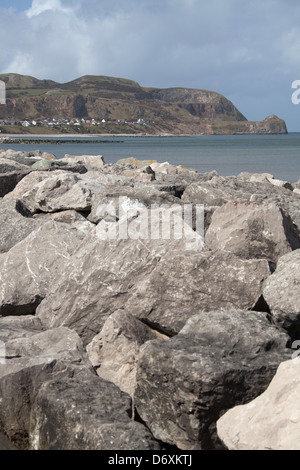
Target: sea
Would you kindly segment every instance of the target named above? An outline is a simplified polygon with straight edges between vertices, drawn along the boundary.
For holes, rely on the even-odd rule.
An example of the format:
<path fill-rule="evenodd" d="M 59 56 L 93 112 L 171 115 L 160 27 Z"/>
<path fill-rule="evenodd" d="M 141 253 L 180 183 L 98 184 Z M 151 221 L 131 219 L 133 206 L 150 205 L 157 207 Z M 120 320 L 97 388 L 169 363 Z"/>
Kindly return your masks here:
<path fill-rule="evenodd" d="M 270 173 L 277 179 L 292 182 L 300 180 L 300 133 L 291 133 L 282 135 L 263 135 L 187 136 L 104 136 L 100 135 L 89 137 L 85 135 L 79 137 L 59 136 L 60 144 L 54 143 L 57 137 L 44 136 L 33 139 L 47 139 L 53 143 L 30 144 L 0 144 L 0 149 L 12 149 L 20 151 L 38 150 L 53 154 L 58 158 L 63 158 L 65 154 L 74 155 L 101 155 L 106 163 L 114 163 L 123 158 L 132 157 L 142 160 L 156 160 L 161 163 L 166 162 L 176 165 L 180 165 L 196 170 L 199 174 L 215 170 L 222 176 L 237 175 L 242 172 L 259 173 Z M 22 136 L 28 140 L 34 137 Z"/>

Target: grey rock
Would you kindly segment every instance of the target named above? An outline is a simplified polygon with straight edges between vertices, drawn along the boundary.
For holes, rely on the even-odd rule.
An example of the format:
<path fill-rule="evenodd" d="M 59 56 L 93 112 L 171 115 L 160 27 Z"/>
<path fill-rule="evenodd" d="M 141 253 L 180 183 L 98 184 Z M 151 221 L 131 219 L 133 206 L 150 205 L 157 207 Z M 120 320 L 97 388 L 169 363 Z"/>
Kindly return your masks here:
<path fill-rule="evenodd" d="M 80 212 L 73 210 L 68 210 L 52 213 L 38 213 L 33 216 L 33 219 L 40 222 L 46 222 L 50 220 L 54 220 L 53 221 L 71 225 L 72 227 L 82 231 L 85 235 L 94 228 L 94 225 L 85 218 Z"/>
<path fill-rule="evenodd" d="M 40 389 L 31 414 L 30 431 L 30 449 L 35 450 L 121 450 L 131 451 L 138 450 L 159 450 L 160 446 L 145 426 L 131 419 L 132 406 L 130 397 L 119 389 L 113 384 L 94 376 L 86 369 L 74 370 L 68 377 L 64 372 L 61 377 L 57 374 L 53 379 L 43 384 Z"/>
<path fill-rule="evenodd" d="M 193 316 L 178 335 L 167 341 L 150 341 L 141 346 L 137 374 L 137 385 L 135 393 L 135 405 L 140 416 L 156 438 L 184 450 L 205 450 L 221 448 L 216 432 L 216 423 L 222 414 L 234 406 L 248 402 L 256 397 L 266 389 L 276 372 L 278 365 L 287 358 L 286 344 L 288 336 L 270 324 L 263 313 L 240 311 L 212 311 Z"/>
<path fill-rule="evenodd" d="M 0 317 L 0 340 L 5 343 L 10 340 L 18 338 L 28 337 L 33 336 L 42 331 L 42 327 L 41 323 L 38 318 L 33 315 L 29 315 L 25 316 L 5 317 Z"/>
<path fill-rule="evenodd" d="M 212 217 L 210 226 L 206 234 L 205 241 L 208 247 L 213 250 L 220 249 L 229 251 L 240 257 L 248 259 L 255 258 L 264 258 L 271 262 L 276 263 L 279 257 L 295 249 L 300 248 L 300 233 L 292 222 L 290 218 L 284 211 L 274 204 L 262 204 L 239 201 L 234 201 L 226 204 L 215 210 Z"/>
<path fill-rule="evenodd" d="M 6 341 L 6 362 L 0 365 L 0 397 L 1 401 L 0 412 L 0 430 L 19 448 L 29 448 L 29 437 L 30 419 L 32 408 L 41 385 L 55 373 L 83 364 L 87 367 L 89 366 L 80 340 L 76 332 L 63 328 L 23 336 L 24 332 L 20 331 L 20 338 L 16 334 L 14 339 Z"/>
<path fill-rule="evenodd" d="M 140 160 L 133 157 L 129 157 L 127 158 L 121 159 L 119 160 L 110 167 L 110 171 L 116 173 L 123 172 L 121 171 L 128 170 L 136 170 L 145 168 L 152 165 L 154 163 L 158 163 L 154 160 Z"/>
<path fill-rule="evenodd" d="M 16 186 L 10 193 L 6 194 L 5 199 L 22 199 L 27 192 L 31 192 L 36 185 L 44 180 L 49 178 L 51 176 L 65 174 L 65 172 L 61 170 L 58 170 L 50 174 L 48 171 L 33 171 L 26 175 Z"/>
<path fill-rule="evenodd" d="M 125 392 L 133 397 L 136 381 L 136 377 L 137 359 L 141 345 L 150 340 L 161 338 L 167 338 L 151 329 L 131 315 L 121 309 L 110 316 L 106 321 L 101 332 L 93 338 L 92 342 L 86 347 L 89 359 L 100 377 L 112 382 Z"/>
<path fill-rule="evenodd" d="M 37 364 L 46 363 L 48 364 L 57 359 L 62 363 L 69 365 L 74 364 L 84 364 L 90 368 L 90 364 L 87 358 L 81 340 L 75 332 L 66 328 L 59 328 L 45 331 L 31 331 L 24 335 L 24 331 L 20 331 L 20 335 L 12 339 L 8 339 L 5 343 L 6 358 L 6 362 L 0 370 L 0 377 L 2 378 Z"/>
<path fill-rule="evenodd" d="M 25 238 L 33 231 L 37 229 L 40 225 L 40 223 L 30 217 L 25 217 L 18 209 L 17 201 L 12 199 L 0 199 L 0 253 L 8 252 L 12 247 Z"/>
<path fill-rule="evenodd" d="M 183 203 L 203 204 L 206 206 L 221 206 L 231 201 L 241 200 L 255 202 L 273 203 L 286 211 L 296 225 L 300 230 L 300 195 L 297 194 L 283 187 L 278 187 L 266 181 L 261 182 L 249 181 L 243 178 L 233 177 L 221 177 L 219 176 L 205 182 L 194 182 L 187 187 L 182 197 Z"/>
<path fill-rule="evenodd" d="M 17 323 L 12 334 L 7 337 L 5 342 L 6 362 L 0 365 L 0 429 L 19 449 L 40 450 L 91 450 L 126 449 L 151 450 L 160 448 L 159 444 L 154 440 L 150 432 L 141 424 L 135 422 L 131 419 L 132 405 L 130 397 L 115 386 L 97 377 L 88 359 L 80 339 L 74 331 L 66 328 L 53 329 L 46 331 L 30 330 L 26 331 Z M 8 319 L 1 319 L 1 323 Z"/>
<path fill-rule="evenodd" d="M 292 336 L 298 337 L 300 329 L 300 291 L 299 287 L 300 281 L 300 249 L 281 257 L 278 262 L 276 270 L 269 279 L 266 280 L 263 287 L 263 296 L 269 307 L 273 316 L 275 322 L 289 331 Z"/>
<path fill-rule="evenodd" d="M 74 156 L 66 154 L 63 159 L 60 160 L 61 162 L 66 163 L 69 165 L 71 164 L 76 165 L 81 164 L 89 171 L 103 171 L 105 164 L 105 162 L 102 155 L 88 155 Z"/>
<path fill-rule="evenodd" d="M 90 180 L 82 180 L 76 175 L 68 174 L 64 174 L 49 176 L 48 178 L 35 185 L 32 190 L 27 192 L 21 199 L 23 203 L 32 213 L 41 212 L 54 212 L 66 210 L 90 211 L 92 205 L 92 201 L 95 191 L 102 189 L 102 186 L 97 183 Z"/>
<path fill-rule="evenodd" d="M 87 345 L 95 335 L 99 333 L 108 317 L 117 310 L 122 309 L 126 302 L 143 278 L 152 271 L 159 262 L 167 253 L 183 252 L 192 240 L 183 237 L 179 239 L 150 239 L 132 238 L 122 239 L 119 232 L 124 229 L 124 224 L 120 221 L 108 223 L 108 233 L 105 232 L 106 225 L 102 228 L 101 223 L 92 231 L 88 234 L 81 245 L 70 259 L 61 276 L 59 285 L 54 285 L 54 289 L 50 291 L 37 310 L 37 314 L 47 329 L 62 325 L 74 328 Z M 140 223 L 134 214 L 131 218 L 125 219 L 129 229 L 133 232 Z M 110 238 L 105 239 L 106 234 L 114 236 Z M 202 241 L 201 237 L 195 241 L 197 243 Z"/>
<path fill-rule="evenodd" d="M 300 392 L 299 373 L 300 375 L 300 366 L 299 357 L 295 359 L 283 362 L 279 366 L 275 376 L 265 392 L 264 392 L 254 400 L 244 405 L 238 406 L 228 411 L 217 421 L 217 430 L 219 438 L 229 450 L 271 450 L 275 451 L 300 450 L 300 414 L 298 397 Z"/>
<path fill-rule="evenodd" d="M 246 172 L 241 172 L 236 178 L 243 179 L 246 181 L 261 183 L 269 183 L 275 186 L 277 186 L 285 188 L 290 190 L 293 191 L 293 185 L 289 182 L 277 179 L 275 179 L 273 175 L 268 173 L 254 174 L 253 174 Z"/>
<path fill-rule="evenodd" d="M 28 152 L 22 151 L 15 151 L 11 149 L 7 149 L 9 150 L 4 150 L 0 151 L 0 156 L 1 158 L 5 158 L 16 162 L 17 163 L 30 167 L 41 159 L 42 154 L 39 150 L 29 151 Z"/>
<path fill-rule="evenodd" d="M 1 285 L 0 298 L 0 316 L 23 315 L 34 313 L 36 308 L 44 297 L 56 279 L 59 280 L 65 264 L 85 236 L 82 232 L 65 224 L 51 222 L 47 222 L 34 231 L 23 240 L 17 244 L 7 253 L 0 255 L 0 281 Z"/>
<path fill-rule="evenodd" d="M 96 224 L 108 215 L 114 214 L 118 219 L 120 216 L 120 207 L 127 201 L 128 204 L 140 206 L 149 209 L 153 206 L 171 206 L 175 204 L 179 204 L 182 205 L 179 199 L 166 191 L 161 191 L 160 188 L 150 185 L 143 185 L 126 186 L 108 185 L 100 192 L 94 198 L 91 212 L 88 217 L 88 220 Z"/>
<path fill-rule="evenodd" d="M 166 257 L 159 262 L 149 275 L 140 280 L 135 290 L 124 305 L 126 310 L 141 319 L 160 328 L 170 334 L 177 334 L 190 317 L 199 312 L 217 309 L 226 310 L 230 308 L 250 310 L 255 307 L 262 294 L 262 284 L 271 274 L 267 260 L 242 260 L 229 252 L 215 251 L 204 251 L 200 253 L 185 253 Z"/>
<path fill-rule="evenodd" d="M 0 158 L 0 174 L 3 174 L 17 172 L 15 173 L 23 172 L 27 172 L 29 171 L 27 167 L 26 166 L 9 159 L 5 158 L 1 157 L 3 158 Z"/>
<path fill-rule="evenodd" d="M 22 178 L 30 172 L 30 169 L 24 165 L 15 162 L 4 158 L 0 158 L 0 197 L 4 197 L 8 193 L 12 191 Z"/>
<path fill-rule="evenodd" d="M 51 159 L 47 158 L 41 158 L 41 159 L 34 163 L 31 167 L 32 169 L 37 170 L 47 170 L 54 166 L 54 162 Z"/>

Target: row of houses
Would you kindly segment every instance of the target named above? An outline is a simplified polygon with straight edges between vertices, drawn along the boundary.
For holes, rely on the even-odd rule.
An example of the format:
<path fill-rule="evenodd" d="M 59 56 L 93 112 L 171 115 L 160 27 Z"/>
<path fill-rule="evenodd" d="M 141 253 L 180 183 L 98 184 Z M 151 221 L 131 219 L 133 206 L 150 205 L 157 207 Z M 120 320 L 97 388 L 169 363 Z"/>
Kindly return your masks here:
<path fill-rule="evenodd" d="M 143 120 L 145 119 L 139 119 L 135 121 L 118 120 L 114 121 L 107 121 L 104 119 L 100 120 L 84 118 L 80 119 L 76 118 L 69 119 L 63 118 L 42 119 L 40 120 L 34 119 L 27 119 L 23 120 L 7 119 L 0 120 L 0 126 L 15 125 L 26 127 L 43 126 L 48 127 L 79 126 L 90 126 L 113 125 L 120 125 L 125 124 L 148 126 L 150 123 Z"/>

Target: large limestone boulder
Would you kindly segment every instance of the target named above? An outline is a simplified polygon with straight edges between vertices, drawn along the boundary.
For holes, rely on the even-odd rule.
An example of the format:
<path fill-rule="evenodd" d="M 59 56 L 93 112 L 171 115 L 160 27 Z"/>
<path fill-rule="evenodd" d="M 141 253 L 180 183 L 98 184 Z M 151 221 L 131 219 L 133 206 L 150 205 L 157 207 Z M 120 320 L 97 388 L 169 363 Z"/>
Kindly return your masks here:
<path fill-rule="evenodd" d="M 52 379 L 41 385 L 32 410 L 30 422 L 30 450 L 86 450 L 137 451 L 148 451 L 160 450 L 160 445 L 153 437 L 148 429 L 142 424 L 132 419 L 132 403 L 130 397 L 113 384 L 98 377 L 86 368 L 78 368 L 54 375 Z"/>
<path fill-rule="evenodd" d="M 300 384 L 299 380 L 300 370 L 300 360 L 298 356 L 296 358 L 288 361 L 282 362 L 279 366 L 275 376 L 265 392 L 249 403 L 238 406 L 226 412 L 217 422 L 217 428 L 218 436 L 229 450 L 271 450 L 275 451 L 300 450 L 300 415 L 299 404 Z"/>
<path fill-rule="evenodd" d="M 300 249 L 281 257 L 278 262 L 276 271 L 266 280 L 263 289 L 263 296 L 270 309 L 275 322 L 289 331 L 292 336 L 297 338 L 300 326 L 300 291 L 299 287 L 300 283 Z"/>
<path fill-rule="evenodd" d="M 66 210 L 90 211 L 92 205 L 92 201 L 95 191 L 102 189 L 102 185 L 91 180 L 83 180 L 76 175 L 70 174 L 53 175 L 42 181 L 33 187 L 32 190 L 25 193 L 21 200 L 26 207 L 33 213 L 40 212 L 54 212 Z"/>
<path fill-rule="evenodd" d="M 15 187 L 31 170 L 26 166 L 5 158 L 0 158 L 0 197 L 4 197 L 8 193 L 12 191 Z"/>
<path fill-rule="evenodd" d="M 65 224 L 48 221 L 32 232 L 23 240 L 17 244 L 7 253 L 0 255 L 0 316 L 23 315 L 34 313 L 36 308 L 49 290 L 55 280 L 59 280 L 65 264 L 85 236 L 82 232 Z"/>
<path fill-rule="evenodd" d="M 65 369 L 67 364 L 70 367 L 85 361 L 87 366 L 84 350 L 78 335 L 74 332 L 65 328 L 42 332 L 37 330 L 34 334 L 24 334 L 24 330 L 19 329 L 19 337 L 16 330 L 13 338 L 9 339 L 2 336 L 2 329 L 0 329 L 0 338 L 5 341 L 6 361 L 0 365 L 0 430 L 4 433 L 20 448 L 28 448 L 29 440 L 30 417 L 36 396 L 43 382 L 50 378 L 52 373 Z"/>
<path fill-rule="evenodd" d="M 216 432 L 216 423 L 224 412 L 236 405 L 246 403 L 255 398 L 265 390 L 274 376 L 279 364 L 287 358 L 287 335 L 269 323 L 265 314 L 259 312 L 235 311 L 212 311 L 193 316 L 178 335 L 167 341 L 156 340 L 147 342 L 141 347 L 137 373 L 137 384 L 134 400 L 138 413 L 157 439 L 183 450 L 204 450 L 220 448 Z"/>
<path fill-rule="evenodd" d="M 121 217 L 120 212 L 123 213 L 128 206 L 139 207 L 142 209 L 150 209 L 155 206 L 160 207 L 170 207 L 173 205 L 182 205 L 180 199 L 166 191 L 161 191 L 159 187 L 149 185 L 120 186 L 116 184 L 114 185 L 107 185 L 102 191 L 97 193 L 94 197 L 91 212 L 88 217 L 88 220 L 96 224 L 108 215 L 113 215 L 115 219 Z M 125 206 L 123 210 L 123 205 Z"/>
<path fill-rule="evenodd" d="M 38 213 L 33 216 L 33 219 L 38 221 L 42 223 L 52 220 L 56 222 L 59 222 L 70 225 L 73 228 L 80 230 L 85 234 L 94 228 L 94 225 L 85 218 L 80 212 L 73 210 L 65 210 L 67 211 L 62 211 L 51 213 Z"/>
<path fill-rule="evenodd" d="M 259 183 L 252 181 L 245 180 L 244 178 L 215 176 L 207 181 L 193 182 L 187 187 L 181 199 L 185 203 L 203 204 L 206 206 L 221 206 L 231 201 L 244 200 L 242 201 L 272 203 L 285 210 L 300 231 L 300 195 L 284 187 L 274 185 L 269 182 L 263 181 Z"/>
<path fill-rule="evenodd" d="M 5 343 L 10 340 L 18 338 L 27 338 L 41 332 L 41 324 L 39 320 L 33 315 L 28 315 L 24 316 L 20 316 L 0 317 L 0 340 Z"/>
<path fill-rule="evenodd" d="M 270 184 L 259 184 L 234 177 L 228 177 L 214 176 L 213 178 L 207 181 L 193 182 L 187 187 L 183 195 L 182 199 L 184 203 L 190 203 L 203 204 L 207 206 L 220 206 L 232 200 L 249 200 L 253 194 L 260 193 L 261 189 L 266 194 L 265 188 L 267 187 L 270 192 Z"/>
<path fill-rule="evenodd" d="M 2 149 L 2 151 L 0 148 L 0 158 L 3 158 L 11 160 L 23 165 L 30 167 L 35 163 L 42 159 L 42 152 L 39 150 L 21 151 L 17 151 L 10 149 L 6 150 Z"/>
<path fill-rule="evenodd" d="M 24 335 L 24 330 L 19 330 L 20 337 L 15 333 L 13 339 L 6 339 L 5 345 L 6 353 L 6 362 L 0 365 L 0 429 L 19 449 L 34 450 L 105 450 L 111 449 L 134 450 L 158 450 L 160 446 L 145 427 L 131 419 L 132 405 L 130 397 L 119 390 L 116 386 L 97 377 L 87 357 L 81 341 L 75 332 L 65 327 L 46 331 L 32 332 Z M 3 332 L 0 328 L 0 339 Z"/>
<path fill-rule="evenodd" d="M 262 284 L 270 274 L 270 269 L 267 260 L 242 260 L 229 252 L 215 251 L 203 251 L 199 253 L 194 252 L 171 255 L 161 260 L 149 275 L 139 280 L 137 287 L 125 304 L 126 310 L 135 316 L 150 324 L 158 326 L 169 334 L 177 334 L 191 316 L 197 313 L 216 309 L 225 310 L 229 308 L 250 310 L 255 307 L 262 294 Z"/>
<path fill-rule="evenodd" d="M 283 255 L 295 249 L 300 248 L 300 233 L 296 228 L 290 218 L 284 211 L 274 204 L 262 204 L 239 201 L 232 201 L 215 210 L 212 216 L 210 226 L 206 234 L 205 241 L 208 247 L 213 250 L 219 249 L 229 251 L 240 257 L 248 259 L 255 258 L 263 258 L 275 263 Z"/>
<path fill-rule="evenodd" d="M 103 171 L 105 164 L 103 157 L 100 155 L 88 155 L 74 156 L 67 154 L 66 154 L 63 159 L 60 159 L 60 162 L 65 163 L 69 165 L 74 164 L 72 165 L 81 164 L 89 171 Z"/>
<path fill-rule="evenodd" d="M 180 237 L 172 237 L 164 239 L 160 236 L 156 239 L 149 237 L 141 238 L 140 225 L 144 221 L 139 218 L 139 211 L 135 208 L 132 214 L 123 220 L 99 223 L 95 230 L 90 232 L 70 259 L 61 275 L 59 284 L 54 286 L 37 310 L 38 316 L 46 328 L 63 325 L 75 328 L 87 345 L 95 335 L 99 333 L 108 317 L 117 310 L 122 309 L 135 290 L 142 281 L 168 253 L 182 253 L 189 249 L 193 248 L 192 253 L 196 253 L 203 248 L 203 238 L 190 229 L 190 238 L 186 233 Z"/>
<path fill-rule="evenodd" d="M 40 223 L 32 218 L 25 214 L 19 206 L 16 200 L 12 199 L 5 200 L 5 198 L 0 200 L 0 253 L 8 252 L 14 245 L 26 238 L 29 234 L 40 226 Z"/>
<path fill-rule="evenodd" d="M 5 199 L 22 199 L 24 195 L 28 192 L 32 191 L 32 190 L 36 185 L 44 180 L 49 178 L 51 176 L 53 177 L 58 175 L 65 174 L 65 172 L 61 170 L 58 170 L 50 174 L 46 171 L 33 171 L 26 175 L 16 186 L 11 192 L 5 195 Z"/>
<path fill-rule="evenodd" d="M 86 347 L 88 356 L 98 375 L 103 378 L 116 384 L 122 390 L 133 397 L 136 383 L 136 372 L 138 356 L 141 345 L 148 341 L 159 338 L 164 339 L 168 338 L 151 329 L 133 316 L 122 310 L 119 310 L 110 316 L 105 323 L 101 332 L 93 338 L 92 342 Z"/>

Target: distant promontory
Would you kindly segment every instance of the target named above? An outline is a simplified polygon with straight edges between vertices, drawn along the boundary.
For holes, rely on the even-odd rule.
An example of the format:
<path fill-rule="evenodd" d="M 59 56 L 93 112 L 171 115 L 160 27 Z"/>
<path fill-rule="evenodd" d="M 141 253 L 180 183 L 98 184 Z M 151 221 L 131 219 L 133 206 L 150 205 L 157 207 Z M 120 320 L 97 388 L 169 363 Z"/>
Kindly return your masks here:
<path fill-rule="evenodd" d="M 127 79 L 99 76 L 85 76 L 63 84 L 48 80 L 41 80 L 31 77 L 11 73 L 0 75 L 0 79 L 6 83 L 6 104 L 0 104 L 0 129 L 2 134 L 12 134 L 16 133 L 33 134 L 73 133 L 84 134 L 176 134 L 210 135 L 239 134 L 287 134 L 287 128 L 284 121 L 273 114 L 262 121 L 250 121 L 226 98 L 217 92 L 197 89 L 179 88 L 158 89 L 141 87 L 138 83 Z"/>

